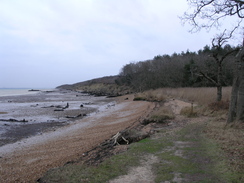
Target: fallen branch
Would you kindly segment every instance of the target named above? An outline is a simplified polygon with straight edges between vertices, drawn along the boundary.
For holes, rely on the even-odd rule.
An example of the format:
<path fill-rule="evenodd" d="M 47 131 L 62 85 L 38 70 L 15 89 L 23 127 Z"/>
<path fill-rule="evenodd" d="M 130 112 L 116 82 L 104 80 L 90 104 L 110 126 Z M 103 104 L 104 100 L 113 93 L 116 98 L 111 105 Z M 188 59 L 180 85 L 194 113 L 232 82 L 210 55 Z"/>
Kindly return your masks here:
<path fill-rule="evenodd" d="M 52 108 L 56 106 L 52 105 L 50 106 L 45 106 L 40 108 Z"/>
<path fill-rule="evenodd" d="M 129 144 L 129 141 L 124 138 L 120 132 L 119 132 L 114 136 L 113 135 L 112 140 L 114 140 L 114 144 L 112 145 L 118 144 L 116 145 L 121 145 L 118 143 L 118 139 L 121 138 L 128 144 Z"/>
<path fill-rule="evenodd" d="M 55 108 L 58 108 L 57 110 L 56 109 L 54 111 L 61 111 L 67 108 L 69 108 L 69 103 L 66 104 L 66 106 L 56 105 L 56 106 L 52 105 L 50 106 L 41 107 L 41 108 L 54 108 L 55 107 Z M 58 110 L 58 109 L 61 109 L 61 110 Z"/>
<path fill-rule="evenodd" d="M 0 119 L 0 121 L 9 122 L 28 122 L 28 120 L 22 119 L 24 120 L 19 120 L 11 118 L 9 119 Z"/>
<path fill-rule="evenodd" d="M 76 116 L 66 116 L 66 118 L 74 118 L 83 117 L 87 115 L 85 114 L 80 114 Z"/>
<path fill-rule="evenodd" d="M 53 111 L 64 111 L 64 109 L 56 109 Z"/>

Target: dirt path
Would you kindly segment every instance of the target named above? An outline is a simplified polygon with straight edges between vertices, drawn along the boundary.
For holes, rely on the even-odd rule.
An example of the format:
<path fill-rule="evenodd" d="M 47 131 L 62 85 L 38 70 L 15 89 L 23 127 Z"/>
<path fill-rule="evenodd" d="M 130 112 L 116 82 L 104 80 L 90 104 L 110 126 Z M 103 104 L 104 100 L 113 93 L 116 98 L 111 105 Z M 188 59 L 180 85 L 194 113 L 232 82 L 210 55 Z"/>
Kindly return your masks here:
<path fill-rule="evenodd" d="M 132 167 L 128 170 L 129 174 L 121 176 L 109 181 L 111 183 L 120 183 L 125 182 L 134 183 L 138 182 L 147 183 L 161 182 L 165 183 L 174 182 L 178 183 L 185 182 L 196 182 L 208 179 L 208 181 L 213 180 L 213 182 L 222 182 L 208 170 L 211 160 L 203 154 L 205 152 L 201 152 L 201 148 L 199 142 L 201 140 L 201 136 L 204 123 L 207 119 L 203 118 L 188 119 L 180 115 L 181 109 L 185 107 L 189 107 L 193 104 L 177 100 L 170 100 L 163 105 L 170 107 L 176 116 L 172 123 L 172 127 L 167 130 L 167 135 L 172 145 L 168 147 L 161 152 L 158 152 L 160 156 L 156 153 L 157 154 L 150 154 L 146 157 L 141 157 L 142 161 L 140 166 L 136 167 Z M 158 174 L 166 174 L 164 175 L 156 175 L 152 170 L 152 165 L 157 163 L 161 170 L 161 173 L 158 169 Z M 161 181 L 165 179 L 163 177 L 169 176 L 170 173 L 171 178 L 166 181 Z M 183 134 L 177 135 L 175 134 L 183 129 Z M 159 138 L 163 134 L 159 134 L 151 138 Z M 192 168 L 194 163 L 197 163 L 197 167 Z M 196 171 L 196 173 L 192 174 L 187 172 Z M 184 173 L 178 171 L 182 169 Z M 161 177 L 160 181 L 156 177 Z M 185 150 L 188 148 L 193 150 Z M 188 163 L 191 166 L 187 167 Z M 165 170 L 161 167 L 166 167 Z M 187 164 L 185 166 L 180 164 Z M 200 147 L 200 150 L 197 148 Z"/>
<path fill-rule="evenodd" d="M 109 183 L 138 183 L 136 182 L 145 183 L 154 183 L 155 176 L 153 172 L 152 171 L 152 164 L 157 162 L 158 160 L 157 156 L 151 155 L 149 155 L 142 158 L 141 162 L 141 166 L 132 168 L 128 171 L 131 172 L 127 175 L 120 176 L 117 178 L 113 180 L 109 181 Z"/>
<path fill-rule="evenodd" d="M 44 174 L 48 170 L 55 167 L 61 166 L 70 161 L 73 161 L 82 156 L 82 154 L 110 137 L 125 128 L 137 122 L 148 114 L 154 107 L 154 103 L 144 102 L 134 102 L 130 100 L 123 101 L 124 101 L 99 112 L 93 116 L 85 118 L 69 126 L 61 128 L 54 132 L 50 132 L 21 141 L 16 143 L 1 147 L 0 150 L 0 182 L 10 183 L 13 182 L 34 182 Z"/>

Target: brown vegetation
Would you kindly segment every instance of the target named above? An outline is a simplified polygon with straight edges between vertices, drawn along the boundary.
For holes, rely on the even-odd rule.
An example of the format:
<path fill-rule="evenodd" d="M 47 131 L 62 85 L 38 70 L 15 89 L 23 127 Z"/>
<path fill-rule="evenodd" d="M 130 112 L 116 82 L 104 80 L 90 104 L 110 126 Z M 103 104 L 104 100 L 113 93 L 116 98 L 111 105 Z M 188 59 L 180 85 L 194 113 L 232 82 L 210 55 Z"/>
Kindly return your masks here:
<path fill-rule="evenodd" d="M 129 94 L 130 92 L 130 91 L 129 87 L 123 86 L 119 86 L 115 84 L 99 83 L 95 83 L 90 85 L 80 86 L 76 88 L 77 91 L 81 91 L 85 93 L 88 93 L 92 95 L 99 96 L 103 96 L 114 97 Z"/>
<path fill-rule="evenodd" d="M 67 84 L 59 86 L 56 88 L 63 89 L 75 89 L 85 86 L 89 86 L 95 84 L 102 84 L 100 83 L 107 84 L 115 84 L 115 80 L 118 79 L 118 76 L 107 76 L 99 78 L 98 78 L 85 81 L 76 83 L 74 84 Z"/>
<path fill-rule="evenodd" d="M 160 89 L 156 89 L 158 90 L 150 90 L 139 93 L 136 93 L 135 96 L 134 100 L 143 100 L 155 102 L 160 102 L 165 101 L 166 98 L 164 93 L 160 91 L 162 90 Z"/>
<path fill-rule="evenodd" d="M 216 88 L 212 87 L 207 87 L 191 88 L 187 87 L 185 88 L 166 88 L 158 89 L 158 92 L 162 93 L 166 96 L 171 98 L 175 98 L 190 102 L 192 102 L 199 105 L 203 105 L 206 106 L 210 104 L 216 100 Z M 230 99 L 231 91 L 231 87 L 223 87 L 223 101 L 227 101 Z"/>

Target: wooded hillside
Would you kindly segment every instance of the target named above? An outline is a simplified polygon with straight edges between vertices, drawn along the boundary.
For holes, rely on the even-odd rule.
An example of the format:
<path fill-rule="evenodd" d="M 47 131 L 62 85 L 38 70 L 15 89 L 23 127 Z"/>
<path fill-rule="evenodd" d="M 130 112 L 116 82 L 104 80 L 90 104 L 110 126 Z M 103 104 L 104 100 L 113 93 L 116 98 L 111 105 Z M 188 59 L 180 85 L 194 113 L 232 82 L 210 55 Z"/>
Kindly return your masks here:
<path fill-rule="evenodd" d="M 142 61 L 130 63 L 124 66 L 119 74 L 120 78 L 116 80 L 118 85 L 127 85 L 131 87 L 136 91 L 144 91 L 150 89 L 154 89 L 164 87 L 196 87 L 217 86 L 213 81 L 217 81 L 218 65 L 214 57 L 215 52 L 214 48 L 210 48 L 209 46 L 205 46 L 202 50 L 195 52 L 186 51 L 179 54 L 175 53 L 171 55 L 161 55 L 155 56 L 152 60 Z M 233 54 L 228 55 L 222 63 L 221 86 L 228 86 L 232 85 L 233 75 L 233 69 L 236 52 L 234 51 L 239 49 L 238 48 L 227 45 L 225 47 L 218 51 L 218 57 L 220 58 L 230 52 Z"/>
<path fill-rule="evenodd" d="M 119 95 L 131 92 L 139 92 L 151 89 L 154 89 L 166 87 L 211 87 L 215 86 L 218 79 L 221 75 L 221 80 L 219 80 L 221 86 L 231 86 L 233 79 L 233 70 L 235 57 L 238 49 L 237 47 L 233 47 L 229 45 L 226 45 L 218 51 L 218 55 L 216 57 L 216 51 L 214 47 L 205 46 L 205 47 L 197 52 L 186 51 L 179 54 L 175 53 L 171 55 L 158 55 L 150 60 L 134 62 L 127 64 L 121 68 L 121 72 L 116 76 L 108 76 L 94 79 L 69 85 L 64 85 L 57 87 L 62 89 L 81 90 L 91 93 L 95 93 L 99 95 Z M 231 52 L 221 63 L 221 73 L 219 73 L 219 63 L 215 60 L 219 59 Z"/>
<path fill-rule="evenodd" d="M 79 89 L 85 86 L 90 86 L 96 84 L 115 84 L 115 80 L 118 79 L 119 76 L 105 76 L 105 77 L 93 79 L 91 80 L 80 82 L 73 84 L 67 84 L 59 86 L 56 88 L 63 89 Z"/>

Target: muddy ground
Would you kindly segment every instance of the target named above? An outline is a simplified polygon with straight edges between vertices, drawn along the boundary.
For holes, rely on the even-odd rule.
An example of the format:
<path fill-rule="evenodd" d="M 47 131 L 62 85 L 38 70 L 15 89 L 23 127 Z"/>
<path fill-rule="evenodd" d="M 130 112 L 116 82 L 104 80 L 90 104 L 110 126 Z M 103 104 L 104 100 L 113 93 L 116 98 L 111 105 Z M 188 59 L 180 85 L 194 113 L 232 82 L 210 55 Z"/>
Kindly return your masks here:
<path fill-rule="evenodd" d="M 101 108 L 107 107 L 114 104 L 113 99 L 109 99 L 105 97 L 94 97 L 87 94 L 72 91 L 62 90 L 56 90 L 52 91 L 41 92 L 36 94 L 13 96 L 8 96 L 0 97 L 0 146 L 7 144 L 16 142 L 22 139 L 41 134 L 47 131 L 53 131 L 60 127 L 67 125 L 74 122 L 75 120 L 80 119 L 93 113 L 97 111 Z"/>

